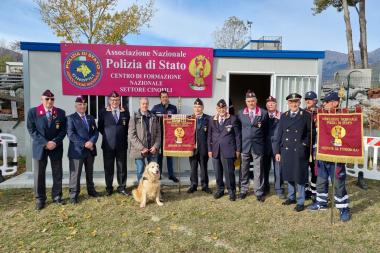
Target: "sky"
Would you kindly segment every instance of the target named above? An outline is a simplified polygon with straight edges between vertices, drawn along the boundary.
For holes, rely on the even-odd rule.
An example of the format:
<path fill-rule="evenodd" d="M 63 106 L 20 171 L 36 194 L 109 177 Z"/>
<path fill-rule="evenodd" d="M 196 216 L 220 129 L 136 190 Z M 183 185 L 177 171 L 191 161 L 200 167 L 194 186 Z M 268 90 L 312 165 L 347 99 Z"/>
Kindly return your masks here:
<path fill-rule="evenodd" d="M 140 35 L 129 35 L 125 38 L 128 44 L 143 45 L 188 46 L 213 47 L 213 32 L 218 28 L 222 27 L 224 21 L 231 16 L 236 16 L 243 20 L 253 21 L 251 36 L 254 40 L 262 36 L 282 36 L 283 44 L 283 49 L 292 50 L 332 50 L 346 53 L 347 49 L 343 13 L 337 12 L 333 7 L 316 16 L 312 15 L 313 0 L 166 0 L 155 0 L 155 7 L 156 11 L 149 27 L 143 27 Z M 55 36 L 52 30 L 42 21 L 35 3 L 31 0 L 0 0 L 0 42 L 21 41 L 46 42 L 60 42 L 62 39 Z M 380 34 L 377 30 L 380 24 L 380 16 L 378 12 L 380 5 L 380 0 L 367 0 L 366 16 L 367 20 L 368 48 L 369 52 L 380 47 Z M 351 8 L 351 21 L 353 28 L 354 49 L 358 50 L 359 33 L 357 13 Z M 118 9 L 128 6 L 133 2 L 146 3 L 142 1 L 119 0 Z"/>

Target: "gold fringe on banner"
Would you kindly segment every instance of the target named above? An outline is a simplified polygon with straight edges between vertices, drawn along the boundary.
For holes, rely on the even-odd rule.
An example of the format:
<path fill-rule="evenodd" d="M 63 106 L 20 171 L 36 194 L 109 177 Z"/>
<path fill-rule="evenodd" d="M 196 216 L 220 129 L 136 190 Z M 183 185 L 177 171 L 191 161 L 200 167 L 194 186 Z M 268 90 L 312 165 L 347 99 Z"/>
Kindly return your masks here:
<path fill-rule="evenodd" d="M 166 151 L 164 150 L 163 154 L 164 156 L 179 157 L 189 157 L 193 156 L 194 152 L 190 151 Z"/>
<path fill-rule="evenodd" d="M 316 156 L 316 160 L 329 162 L 344 163 L 349 163 L 353 164 L 357 163 L 360 164 L 364 164 L 364 158 L 362 157 L 346 156 L 342 156 L 322 154 L 317 154 Z"/>

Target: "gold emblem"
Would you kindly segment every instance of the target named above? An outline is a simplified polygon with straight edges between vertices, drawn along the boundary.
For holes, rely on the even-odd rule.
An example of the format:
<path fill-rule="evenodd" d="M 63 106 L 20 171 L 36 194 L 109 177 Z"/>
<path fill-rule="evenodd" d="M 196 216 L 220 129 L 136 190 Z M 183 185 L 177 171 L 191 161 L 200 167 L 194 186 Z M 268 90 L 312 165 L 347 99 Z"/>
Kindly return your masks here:
<path fill-rule="evenodd" d="M 207 126 L 204 126 L 203 130 L 205 131 L 203 132 L 207 132 Z"/>
<path fill-rule="evenodd" d="M 258 128 L 262 127 L 261 126 L 261 122 L 258 122 Z"/>
<path fill-rule="evenodd" d="M 346 129 L 339 125 L 337 125 L 333 127 L 331 131 L 331 135 L 333 136 L 334 140 L 332 141 L 332 145 L 338 147 L 342 146 L 342 139 L 346 134 Z"/>
<path fill-rule="evenodd" d="M 182 139 L 185 134 L 185 132 L 183 128 L 179 127 L 175 129 L 174 133 L 176 137 L 177 137 L 175 142 L 178 144 L 181 144 L 182 143 Z"/>
<path fill-rule="evenodd" d="M 189 70 L 190 74 L 194 77 L 194 82 L 189 84 L 190 88 L 194 90 L 205 90 L 205 84 L 204 79 L 211 74 L 211 65 L 209 60 L 203 55 L 197 55 L 196 57 L 191 60 L 189 66 Z"/>
<path fill-rule="evenodd" d="M 56 129 L 59 129 L 60 127 L 60 123 L 58 122 L 56 122 Z"/>
<path fill-rule="evenodd" d="M 126 119 L 123 118 L 122 124 L 125 126 L 126 124 Z"/>

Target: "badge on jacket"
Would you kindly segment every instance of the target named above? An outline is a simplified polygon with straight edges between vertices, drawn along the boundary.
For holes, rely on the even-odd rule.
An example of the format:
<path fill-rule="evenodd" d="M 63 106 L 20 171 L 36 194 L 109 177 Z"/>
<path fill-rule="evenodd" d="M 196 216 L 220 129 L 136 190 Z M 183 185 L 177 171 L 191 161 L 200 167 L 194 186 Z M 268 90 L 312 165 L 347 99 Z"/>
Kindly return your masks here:
<path fill-rule="evenodd" d="M 207 132 L 207 126 L 204 126 L 203 128 L 204 132 Z"/>
<path fill-rule="evenodd" d="M 262 124 L 261 121 L 257 123 L 257 127 L 260 128 Z"/>
<path fill-rule="evenodd" d="M 232 128 L 232 125 L 228 125 L 224 128 L 226 128 L 227 132 L 230 132 Z"/>
<path fill-rule="evenodd" d="M 122 121 L 123 126 L 126 126 L 126 118 L 123 118 Z"/>
<path fill-rule="evenodd" d="M 60 122 L 58 121 L 56 121 L 56 129 L 60 129 Z"/>

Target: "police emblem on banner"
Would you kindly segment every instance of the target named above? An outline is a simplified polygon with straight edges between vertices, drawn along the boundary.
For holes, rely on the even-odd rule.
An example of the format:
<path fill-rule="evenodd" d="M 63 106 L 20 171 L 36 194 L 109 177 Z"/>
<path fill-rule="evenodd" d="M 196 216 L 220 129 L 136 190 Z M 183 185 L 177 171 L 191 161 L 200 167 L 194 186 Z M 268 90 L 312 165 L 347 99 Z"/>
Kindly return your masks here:
<path fill-rule="evenodd" d="M 194 78 L 194 82 L 189 84 L 189 85 L 191 89 L 201 91 L 206 89 L 205 83 L 204 79 L 210 75 L 211 71 L 211 65 L 209 59 L 203 55 L 197 55 L 197 56 L 193 58 L 190 62 L 189 67 L 189 72 Z"/>
<path fill-rule="evenodd" d="M 63 68 L 64 75 L 67 81 L 75 87 L 82 89 L 86 89 L 91 88 L 97 85 L 101 79 L 102 75 L 102 65 L 100 60 L 93 52 L 86 50 L 77 50 L 72 52 L 66 57 Z"/>

